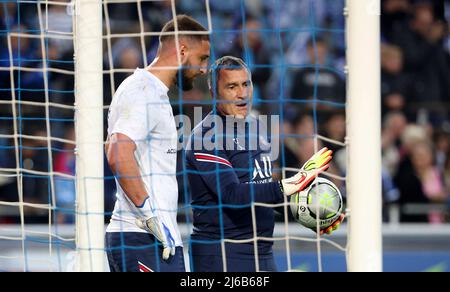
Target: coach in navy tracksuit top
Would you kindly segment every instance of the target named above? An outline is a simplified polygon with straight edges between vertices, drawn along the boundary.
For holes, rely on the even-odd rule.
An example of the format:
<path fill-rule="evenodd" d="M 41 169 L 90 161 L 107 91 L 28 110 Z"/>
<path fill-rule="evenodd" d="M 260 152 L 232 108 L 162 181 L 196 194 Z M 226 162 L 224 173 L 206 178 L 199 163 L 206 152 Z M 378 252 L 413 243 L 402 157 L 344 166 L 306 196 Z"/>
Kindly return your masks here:
<path fill-rule="evenodd" d="M 193 130 L 186 148 L 186 165 L 191 192 L 194 229 L 191 238 L 190 252 L 192 263 L 192 271 L 224 271 L 224 257 L 226 257 L 226 271 L 256 271 L 254 240 L 244 243 L 225 243 L 225 254 L 222 253 L 221 239 L 239 240 L 252 239 L 256 236 L 269 238 L 273 237 L 274 221 L 274 212 L 273 207 L 254 206 L 254 221 L 252 217 L 251 202 L 274 204 L 283 201 L 283 195 L 278 182 L 272 182 L 272 163 L 270 157 L 270 147 L 260 131 L 263 127 L 256 118 L 248 115 L 251 105 L 252 87 L 250 74 L 245 64 L 239 59 L 231 57 L 224 57 L 215 62 L 217 89 L 217 107 Z M 258 271 L 276 271 L 272 250 L 273 241 L 258 240 Z M 232 66 L 231 69 L 220 69 L 220 66 Z"/>

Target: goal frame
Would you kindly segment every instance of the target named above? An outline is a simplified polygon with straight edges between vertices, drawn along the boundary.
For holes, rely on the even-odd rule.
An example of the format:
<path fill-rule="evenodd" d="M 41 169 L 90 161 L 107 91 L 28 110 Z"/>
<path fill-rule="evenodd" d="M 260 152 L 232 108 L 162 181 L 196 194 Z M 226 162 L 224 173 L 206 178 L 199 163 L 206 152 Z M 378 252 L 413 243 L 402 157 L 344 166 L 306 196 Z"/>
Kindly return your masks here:
<path fill-rule="evenodd" d="M 91 271 L 100 272 L 105 270 L 104 217 L 104 177 L 103 122 L 103 71 L 102 59 L 103 54 L 102 45 L 102 1 L 94 0 L 76 0 L 75 5 L 74 45 L 75 53 L 75 118 L 76 140 L 76 187 L 77 191 L 76 210 L 76 260 L 75 269 L 82 272 Z"/>
<path fill-rule="evenodd" d="M 380 36 L 380 0 L 347 0 L 345 12 L 347 17 L 346 26 L 347 56 L 347 103 L 346 107 L 347 133 L 347 202 L 349 213 L 347 258 L 348 272 L 382 272 L 382 208 L 381 163 L 381 103 Z"/>

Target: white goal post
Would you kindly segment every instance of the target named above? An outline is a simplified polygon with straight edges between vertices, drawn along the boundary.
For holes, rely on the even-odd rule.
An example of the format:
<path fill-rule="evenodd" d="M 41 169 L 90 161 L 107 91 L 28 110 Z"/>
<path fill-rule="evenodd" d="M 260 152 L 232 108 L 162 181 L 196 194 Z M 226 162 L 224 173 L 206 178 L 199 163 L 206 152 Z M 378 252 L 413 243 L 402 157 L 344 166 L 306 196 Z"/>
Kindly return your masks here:
<path fill-rule="evenodd" d="M 348 271 L 369 271 L 373 272 L 382 271 L 382 209 L 381 202 L 382 198 L 381 179 L 381 131 L 380 54 L 380 0 L 347 0 L 346 14 L 347 18 L 347 53 L 348 75 L 347 100 L 347 138 L 348 150 L 347 161 L 348 165 L 347 180 L 347 198 L 348 208 L 350 212 L 348 230 L 348 246 L 347 259 Z"/>
<path fill-rule="evenodd" d="M 77 250 L 76 271 L 105 271 L 104 252 L 104 178 L 103 169 L 104 165 L 103 134 L 103 91 L 102 60 L 103 56 L 102 45 L 102 1 L 94 0 L 76 0 L 75 5 L 75 36 L 74 40 L 75 56 L 75 118 L 77 147 L 76 152 L 77 211 L 76 222 L 76 246 Z"/>

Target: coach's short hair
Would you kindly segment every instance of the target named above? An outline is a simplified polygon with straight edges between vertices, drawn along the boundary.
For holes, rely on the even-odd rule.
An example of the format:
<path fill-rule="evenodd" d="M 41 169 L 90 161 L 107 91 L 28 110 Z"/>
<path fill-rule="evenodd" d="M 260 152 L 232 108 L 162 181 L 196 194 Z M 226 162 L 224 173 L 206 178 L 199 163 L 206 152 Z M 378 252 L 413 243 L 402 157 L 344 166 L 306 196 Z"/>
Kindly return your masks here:
<path fill-rule="evenodd" d="M 180 32 L 179 37 L 186 37 L 194 39 L 199 41 L 203 40 L 208 41 L 210 40 L 209 34 L 205 33 L 194 33 L 197 32 L 207 32 L 208 30 L 193 18 L 187 15 L 177 15 L 176 17 L 177 27 L 177 31 Z M 162 29 L 161 34 L 159 38 L 160 42 L 163 42 L 170 39 L 174 38 L 176 36 L 170 32 L 175 32 L 175 20 L 173 19 L 166 23 Z M 193 33 L 182 33 L 188 31 Z"/>
<path fill-rule="evenodd" d="M 220 70 L 224 69 L 227 70 L 239 70 L 244 69 L 248 72 L 250 80 L 251 80 L 251 72 L 245 62 L 241 59 L 236 57 L 230 56 L 223 56 L 215 61 L 211 66 L 208 73 L 208 85 L 210 89 L 212 89 L 214 85 L 213 80 L 215 80 L 216 87 L 219 79 L 220 74 Z"/>

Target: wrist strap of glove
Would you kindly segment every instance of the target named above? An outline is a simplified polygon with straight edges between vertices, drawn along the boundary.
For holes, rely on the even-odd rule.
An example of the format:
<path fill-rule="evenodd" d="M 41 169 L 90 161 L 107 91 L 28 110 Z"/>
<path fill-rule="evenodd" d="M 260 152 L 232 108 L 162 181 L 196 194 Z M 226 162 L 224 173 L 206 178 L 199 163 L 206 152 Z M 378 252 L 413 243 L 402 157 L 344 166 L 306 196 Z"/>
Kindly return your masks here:
<path fill-rule="evenodd" d="M 147 197 L 142 204 L 143 205 L 137 206 L 135 206 L 137 210 L 139 215 L 144 218 L 150 218 L 155 217 L 154 213 L 151 207 L 149 198 L 147 195 Z"/>

